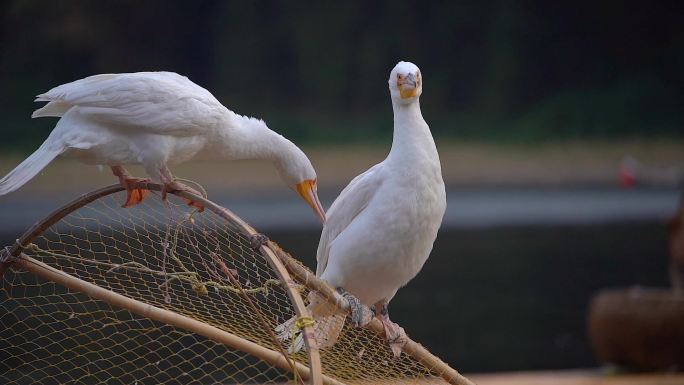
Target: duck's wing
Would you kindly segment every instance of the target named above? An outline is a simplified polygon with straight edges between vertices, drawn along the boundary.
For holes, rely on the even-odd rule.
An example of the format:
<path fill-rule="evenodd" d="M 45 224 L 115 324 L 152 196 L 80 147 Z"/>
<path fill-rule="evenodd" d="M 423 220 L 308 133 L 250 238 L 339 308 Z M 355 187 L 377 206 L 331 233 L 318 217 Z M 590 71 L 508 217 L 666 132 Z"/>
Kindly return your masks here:
<path fill-rule="evenodd" d="M 37 96 L 36 101 L 46 101 L 50 103 L 32 113 L 33 117 L 52 116 L 60 117 L 73 107 L 78 107 L 80 114 L 106 124 L 113 129 L 132 129 L 177 136 L 196 135 L 217 122 L 225 108 L 205 89 L 195 84 L 186 77 L 170 72 L 141 72 L 135 73 L 95 75 L 56 87 L 47 92 Z"/>
<path fill-rule="evenodd" d="M 384 163 L 380 163 L 354 178 L 335 200 L 330 208 L 327 212 L 327 218 L 321 236 L 317 251 L 317 268 L 316 272 L 317 276 L 321 276 L 327 267 L 329 254 L 331 246 L 335 240 L 358 216 L 366 208 L 378 189 L 382 183 L 381 173 Z"/>

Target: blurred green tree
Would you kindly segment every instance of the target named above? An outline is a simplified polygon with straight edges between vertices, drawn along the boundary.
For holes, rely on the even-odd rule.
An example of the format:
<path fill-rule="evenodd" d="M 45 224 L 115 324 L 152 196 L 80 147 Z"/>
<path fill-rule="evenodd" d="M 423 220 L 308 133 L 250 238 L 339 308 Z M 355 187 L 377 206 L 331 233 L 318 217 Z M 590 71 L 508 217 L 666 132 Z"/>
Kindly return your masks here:
<path fill-rule="evenodd" d="M 491 140 L 519 140 L 636 136 L 682 136 L 684 91 L 684 33 L 680 23 L 684 2 L 624 2 L 618 3 L 523 1 L 464 2 L 442 1 L 311 2 L 306 4 L 281 1 L 149 1 L 119 0 L 52 2 L 17 0 L 0 2 L 0 113 L 3 119 L 4 149 L 24 150 L 34 147 L 54 124 L 54 120 L 29 121 L 33 96 L 53 86 L 97 73 L 154 70 L 178 71 L 205 87 L 236 112 L 262 117 L 275 129 L 300 141 L 369 141 L 390 137 L 391 121 L 385 83 L 390 68 L 400 59 L 415 61 L 423 70 L 426 85 L 422 105 L 437 136 Z"/>

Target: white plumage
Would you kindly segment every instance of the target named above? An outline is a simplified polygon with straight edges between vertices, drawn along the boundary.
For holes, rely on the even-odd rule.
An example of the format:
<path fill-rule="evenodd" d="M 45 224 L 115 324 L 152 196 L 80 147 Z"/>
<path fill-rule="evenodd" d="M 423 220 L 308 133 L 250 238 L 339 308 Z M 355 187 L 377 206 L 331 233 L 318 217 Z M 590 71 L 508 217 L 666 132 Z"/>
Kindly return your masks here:
<path fill-rule="evenodd" d="M 60 117 L 57 125 L 39 149 L 0 181 L 0 195 L 6 194 L 22 186 L 58 155 L 74 156 L 85 163 L 110 166 L 130 193 L 127 205 L 138 203 L 145 196 L 131 197 L 130 181 L 136 181 L 121 166 L 140 163 L 154 180 L 162 182 L 170 189 L 188 189 L 176 181 L 167 167 L 193 159 L 265 159 L 273 162 L 286 184 L 296 189 L 324 221 L 324 214 L 316 195 L 316 174 L 309 160 L 302 151 L 287 139 L 269 129 L 263 121 L 236 114 L 226 108 L 208 91 L 183 76 L 170 72 L 141 72 L 135 73 L 96 75 L 59 86 L 37 97 L 36 101 L 47 101 L 46 105 L 33 113 L 32 117 Z"/>
<path fill-rule="evenodd" d="M 428 126 L 422 116 L 418 99 L 422 91 L 422 81 L 419 69 L 413 63 L 399 62 L 390 74 L 389 85 L 394 113 L 394 136 L 391 150 L 386 159 L 355 178 L 340 194 L 328 211 L 317 252 L 317 275 L 335 287 L 342 288 L 360 300 L 363 305 L 375 307 L 377 316 L 383 321 L 388 339 L 396 355 L 401 351 L 403 331 L 389 320 L 386 307 L 400 287 L 404 286 L 418 273 L 429 256 L 446 208 L 446 196 L 438 153 Z M 317 322 L 315 329 L 318 344 L 324 347 L 329 346 L 335 342 L 343 324 L 344 316 L 338 314 L 314 293 L 310 297 L 310 308 Z M 288 321 L 278 328 L 282 338 L 286 337 L 292 321 Z M 302 347 L 300 342 L 294 348 Z"/>

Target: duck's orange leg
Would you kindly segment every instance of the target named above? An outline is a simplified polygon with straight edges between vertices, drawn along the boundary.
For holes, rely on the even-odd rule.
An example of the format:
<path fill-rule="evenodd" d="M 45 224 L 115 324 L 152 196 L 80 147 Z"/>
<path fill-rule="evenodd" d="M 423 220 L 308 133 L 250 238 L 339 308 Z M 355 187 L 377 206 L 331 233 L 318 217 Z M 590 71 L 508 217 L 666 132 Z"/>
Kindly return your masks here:
<path fill-rule="evenodd" d="M 163 183 L 162 194 L 162 199 L 165 201 L 167 192 L 184 191 L 200 196 L 203 196 L 203 194 L 192 188 L 182 183 L 175 180 L 169 169 L 165 166 L 160 169 L 160 176 Z M 205 208 L 204 205 L 199 202 L 189 199 L 181 198 L 186 201 L 188 205 L 197 208 L 199 212 L 203 212 Z"/>
<path fill-rule="evenodd" d="M 408 341 L 408 338 L 403 328 L 390 320 L 387 307 L 387 302 L 383 300 L 375 304 L 375 310 L 376 316 L 381 321 L 384 328 L 386 340 L 390 347 L 395 358 L 399 358 L 404 347 Z"/>
<path fill-rule="evenodd" d="M 143 201 L 143 199 L 149 194 L 149 190 L 134 187 L 136 183 L 143 182 L 149 182 L 149 179 L 132 177 L 123 166 L 111 166 L 113 174 L 118 177 L 121 184 L 127 191 L 127 199 L 122 207 L 131 207 Z"/>
<path fill-rule="evenodd" d="M 164 183 L 162 194 L 162 198 L 165 199 L 166 193 L 168 192 L 185 191 L 202 197 L 202 194 L 196 190 L 180 182 L 176 181 L 173 181 L 168 183 Z M 189 206 L 197 208 L 199 212 L 203 212 L 205 208 L 203 204 L 199 202 L 185 198 L 181 198 L 186 201 Z"/>

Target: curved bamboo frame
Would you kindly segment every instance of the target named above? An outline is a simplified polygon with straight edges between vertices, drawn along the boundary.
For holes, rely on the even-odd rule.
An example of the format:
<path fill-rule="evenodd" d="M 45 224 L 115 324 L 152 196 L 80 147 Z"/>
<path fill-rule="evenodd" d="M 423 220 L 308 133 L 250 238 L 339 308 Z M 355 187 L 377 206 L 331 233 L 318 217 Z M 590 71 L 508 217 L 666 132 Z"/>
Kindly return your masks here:
<path fill-rule="evenodd" d="M 312 274 L 305 268 L 301 265 L 293 262 L 293 258 L 281 249 L 278 245 L 271 241 L 268 241 L 269 247 L 274 250 L 280 259 L 294 277 L 303 282 L 312 289 L 320 293 L 340 309 L 346 312 L 350 309 L 348 301 L 329 285 L 324 281 Z M 420 344 L 407 337 L 409 339 L 403 349 L 404 352 L 431 370 L 435 372 L 450 384 L 457 385 L 475 385 L 475 384 L 437 357 L 431 353 Z M 377 334 L 384 335 L 384 328 L 378 319 L 373 318 L 366 328 L 368 328 Z"/>
<path fill-rule="evenodd" d="M 116 306 L 155 320 L 202 335 L 213 340 L 257 357 L 277 367 L 290 371 L 294 370 L 311 385 L 345 385 L 340 382 L 323 374 L 319 350 L 315 340 L 312 326 L 305 326 L 302 331 L 309 360 L 309 367 L 292 360 L 282 353 L 264 347 L 233 334 L 182 315 L 135 300 L 74 277 L 23 254 L 23 250 L 37 237 L 50 227 L 74 211 L 98 199 L 125 190 L 121 185 L 115 184 L 87 193 L 56 210 L 35 224 L 18 239 L 15 244 L 7 248 L 4 257 L 0 257 L 0 278 L 15 262 L 19 267 L 37 275 Z M 349 303 L 325 282 L 309 272 L 302 266 L 292 261 L 291 257 L 272 241 L 268 240 L 259 249 L 283 285 L 298 317 L 311 317 L 301 294 L 291 277 L 291 274 L 312 289 L 320 292 L 345 312 L 349 312 Z M 404 348 L 405 352 L 450 383 L 456 385 L 475 385 L 410 338 Z M 201 203 L 204 207 L 237 227 L 244 235 L 249 237 L 259 234 L 255 229 L 229 210 L 203 197 L 183 191 L 169 193 Z M 156 191 L 162 191 L 162 185 L 149 182 L 139 182 L 136 187 Z M 380 321 L 373 319 L 368 328 L 378 334 L 384 334 L 384 329 Z"/>

